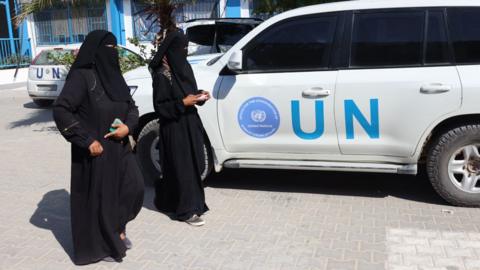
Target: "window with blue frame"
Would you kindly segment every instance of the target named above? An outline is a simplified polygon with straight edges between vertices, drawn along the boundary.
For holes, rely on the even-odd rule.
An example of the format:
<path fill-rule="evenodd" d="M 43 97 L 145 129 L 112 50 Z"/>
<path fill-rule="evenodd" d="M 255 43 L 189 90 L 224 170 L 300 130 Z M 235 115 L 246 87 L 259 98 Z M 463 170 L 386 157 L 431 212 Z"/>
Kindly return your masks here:
<path fill-rule="evenodd" d="M 97 30 L 108 30 L 107 19 L 105 4 L 83 7 L 73 7 L 69 5 L 62 7 L 45 10 L 34 14 L 35 29 L 37 44 L 42 45 L 70 44 L 83 42 L 86 36 L 90 31 Z"/>
<path fill-rule="evenodd" d="M 218 0 L 197 0 L 195 3 L 180 5 L 175 12 L 176 22 L 180 24 L 192 19 L 218 17 Z M 147 19 L 147 16 L 139 13 L 148 6 L 144 2 L 132 0 L 132 7 L 133 21 L 134 35 L 141 41 L 152 41 L 159 30 L 158 24 L 153 25 L 152 29 L 149 29 L 153 22 L 153 18 Z"/>

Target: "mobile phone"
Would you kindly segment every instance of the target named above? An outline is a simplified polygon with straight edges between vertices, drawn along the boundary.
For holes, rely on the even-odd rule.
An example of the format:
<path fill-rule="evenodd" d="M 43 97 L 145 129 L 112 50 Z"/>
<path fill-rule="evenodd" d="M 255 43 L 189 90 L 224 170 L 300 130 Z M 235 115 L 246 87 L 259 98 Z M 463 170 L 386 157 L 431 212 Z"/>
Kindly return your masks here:
<path fill-rule="evenodd" d="M 197 98 L 197 101 L 203 101 L 207 100 L 208 96 L 207 94 L 203 94 Z"/>
<path fill-rule="evenodd" d="M 112 125 L 123 124 L 123 123 L 120 119 L 116 118 L 115 118 L 112 124 Z M 117 128 L 111 127 L 109 129 L 110 132 L 115 132 Z"/>

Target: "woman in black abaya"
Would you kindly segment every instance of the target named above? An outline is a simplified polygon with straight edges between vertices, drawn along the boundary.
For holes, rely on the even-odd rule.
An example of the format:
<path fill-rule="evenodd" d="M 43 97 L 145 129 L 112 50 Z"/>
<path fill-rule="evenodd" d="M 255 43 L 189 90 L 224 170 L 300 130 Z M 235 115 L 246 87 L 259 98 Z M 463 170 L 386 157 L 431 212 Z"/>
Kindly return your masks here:
<path fill-rule="evenodd" d="M 205 167 L 204 142 L 205 135 L 202 123 L 198 115 L 195 105 L 201 105 L 211 97 L 208 92 L 198 90 L 192 69 L 186 58 L 188 41 L 182 31 L 174 25 L 171 14 L 173 7 L 169 5 L 160 19 L 163 29 L 159 47 L 149 66 L 153 79 L 153 100 L 156 113 L 159 118 L 160 132 L 160 157 L 163 177 L 155 183 L 155 205 L 160 211 L 173 213 L 178 220 L 186 222 L 191 225 L 198 226 L 204 225 L 204 221 L 200 218 L 208 209 L 205 203 L 205 195 L 201 179 L 201 174 Z"/>
<path fill-rule="evenodd" d="M 111 32 L 98 30 L 92 32 L 87 36 L 67 77 L 65 85 L 54 106 L 53 113 L 56 124 L 60 132 L 71 144 L 72 159 L 71 176 L 71 222 L 73 238 L 74 260 L 75 264 L 87 264 L 102 260 L 120 262 L 131 245 L 125 234 L 126 224 L 135 218 L 142 206 L 144 189 L 142 176 L 130 146 L 128 136 L 138 125 L 138 111 L 120 71 L 118 53 L 116 49 L 116 39 Z M 124 123 L 114 125 L 115 131 L 109 132 L 116 117 Z"/>

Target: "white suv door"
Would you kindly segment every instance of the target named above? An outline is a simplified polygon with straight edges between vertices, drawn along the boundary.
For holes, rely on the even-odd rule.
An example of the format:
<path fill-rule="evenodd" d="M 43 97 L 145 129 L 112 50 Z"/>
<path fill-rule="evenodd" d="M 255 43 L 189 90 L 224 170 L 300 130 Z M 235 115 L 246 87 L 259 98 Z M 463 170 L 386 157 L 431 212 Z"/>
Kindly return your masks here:
<path fill-rule="evenodd" d="M 230 152 L 308 153 L 339 154 L 338 144 L 333 113 L 335 85 L 338 71 L 329 69 L 339 15 L 334 13 L 330 14 L 295 17 L 277 22 L 260 33 L 242 48 L 243 64 L 241 71 L 234 74 L 227 70 L 221 73 L 222 81 L 218 98 L 218 119 L 225 147 Z"/>
<path fill-rule="evenodd" d="M 353 12 L 352 17 L 353 21 L 348 51 L 350 58 L 345 69 L 339 72 L 336 91 L 335 110 L 339 144 L 342 154 L 353 154 L 407 157 L 413 155 L 422 135 L 436 120 L 460 107 L 461 103 L 461 85 L 457 70 L 453 64 L 447 34 L 444 9 L 395 9 L 393 10 L 377 10 Z"/>

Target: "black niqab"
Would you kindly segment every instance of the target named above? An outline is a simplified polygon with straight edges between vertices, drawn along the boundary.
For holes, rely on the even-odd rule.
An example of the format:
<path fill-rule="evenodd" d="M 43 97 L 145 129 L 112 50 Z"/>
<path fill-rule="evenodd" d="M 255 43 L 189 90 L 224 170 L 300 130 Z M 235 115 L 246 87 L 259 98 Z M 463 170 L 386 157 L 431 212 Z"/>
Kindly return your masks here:
<path fill-rule="evenodd" d="M 114 101 L 129 101 L 131 100 L 129 87 L 127 85 L 121 73 L 118 52 L 116 48 L 117 42 L 115 36 L 110 32 L 102 30 L 96 30 L 88 34 L 80 49 L 75 61 L 70 70 L 69 74 L 71 74 L 73 70 L 81 68 L 94 68 L 98 75 L 107 95 Z"/>

